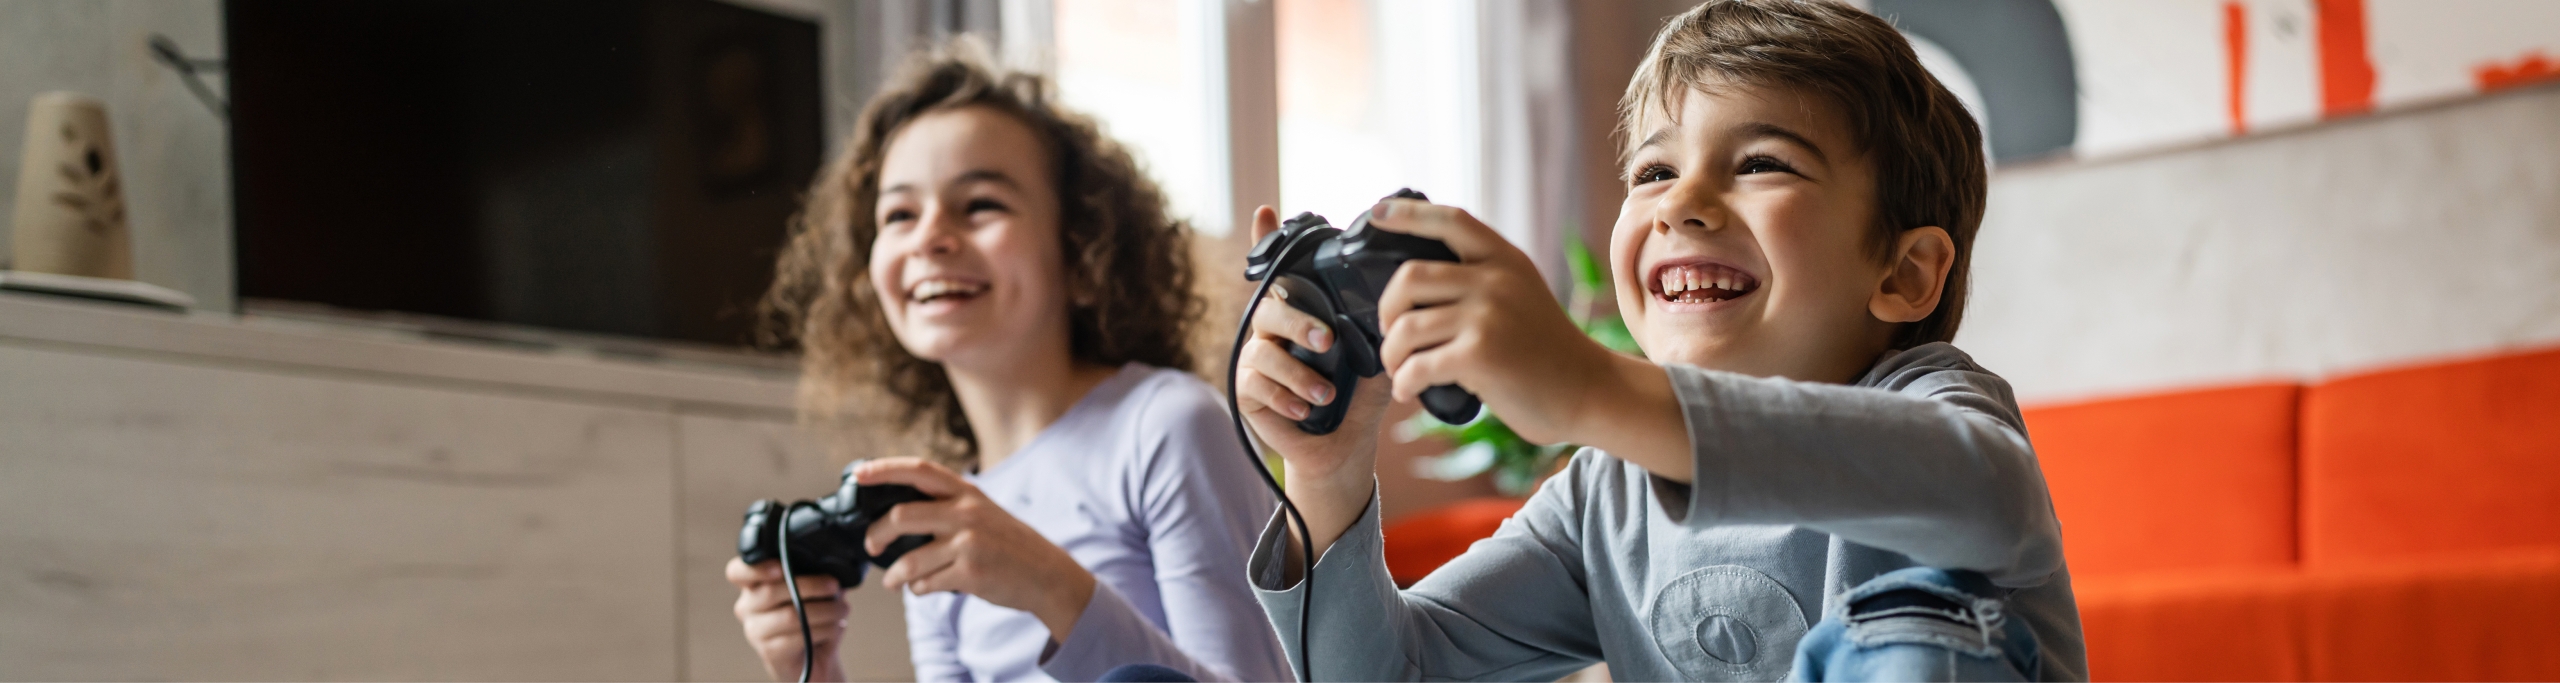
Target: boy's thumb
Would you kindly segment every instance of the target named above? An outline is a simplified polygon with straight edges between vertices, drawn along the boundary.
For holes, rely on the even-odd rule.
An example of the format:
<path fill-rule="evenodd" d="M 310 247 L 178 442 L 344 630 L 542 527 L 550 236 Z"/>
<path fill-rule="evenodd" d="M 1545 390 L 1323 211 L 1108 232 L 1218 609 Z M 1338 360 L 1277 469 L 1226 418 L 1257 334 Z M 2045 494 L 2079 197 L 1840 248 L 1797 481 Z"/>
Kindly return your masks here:
<path fill-rule="evenodd" d="M 1254 211 L 1252 231 L 1250 237 L 1257 242 L 1265 236 L 1279 228 L 1280 222 L 1275 208 L 1268 205 L 1261 205 Z"/>

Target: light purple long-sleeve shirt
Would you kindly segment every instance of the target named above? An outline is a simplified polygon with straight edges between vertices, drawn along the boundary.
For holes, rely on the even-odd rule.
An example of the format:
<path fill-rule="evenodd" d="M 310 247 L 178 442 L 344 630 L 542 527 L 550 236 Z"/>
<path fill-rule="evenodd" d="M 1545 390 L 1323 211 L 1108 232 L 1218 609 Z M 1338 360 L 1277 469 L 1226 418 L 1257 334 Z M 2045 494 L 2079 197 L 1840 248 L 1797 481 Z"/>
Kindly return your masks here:
<path fill-rule="evenodd" d="M 1276 503 L 1236 440 L 1221 398 L 1202 381 L 1179 371 L 1131 364 L 1090 392 L 1018 452 L 970 479 L 994 502 L 1067 551 L 1097 578 L 1096 591 L 1066 641 L 1047 654 L 1051 633 L 1033 615 L 953 592 L 906 597 L 907 623 L 918 681 L 1088 681 L 1119 665 L 1145 663 L 1171 667 L 1203 680 L 1285 680 L 1293 678 L 1281 647 L 1246 578 L 1245 564 L 1265 517 Z"/>

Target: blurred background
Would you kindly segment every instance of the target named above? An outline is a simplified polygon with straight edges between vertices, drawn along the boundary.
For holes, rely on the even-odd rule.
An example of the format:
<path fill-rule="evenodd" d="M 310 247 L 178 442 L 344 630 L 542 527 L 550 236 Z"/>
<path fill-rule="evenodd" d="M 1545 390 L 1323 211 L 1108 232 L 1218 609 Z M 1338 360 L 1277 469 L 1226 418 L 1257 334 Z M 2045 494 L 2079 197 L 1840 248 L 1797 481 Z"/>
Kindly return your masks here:
<path fill-rule="evenodd" d="M 1245 216 L 1261 203 L 1345 219 L 1399 186 L 1469 209 L 1535 256 L 1574 315 L 1605 335 L 1611 305 L 1575 245 L 1604 245 L 1619 208 L 1614 106 L 1654 30 L 1683 0 L 0 0 L 0 259 L 0 679 L 761 680 L 729 608 L 736 591 L 719 577 L 748 501 L 825 494 L 843 461 L 896 449 L 794 426 L 792 351 L 752 345 L 753 305 L 805 187 L 889 69 L 912 49 L 972 33 L 1132 145 L 1194 230 L 1215 333 L 1236 311 Z M 2560 2 L 2536 0 L 1867 0 L 1857 4 L 1893 21 L 1983 124 L 1993 172 L 1960 345 L 2014 383 L 2063 521 L 2096 675 L 2102 679 L 2560 678 L 2560 471 Z M 1399 441 L 1381 464 L 1392 567 L 1409 580 L 1488 532 L 1560 453 L 1477 430 Z M 845 663 L 856 680 L 911 677 L 898 601 L 860 590 Z"/>

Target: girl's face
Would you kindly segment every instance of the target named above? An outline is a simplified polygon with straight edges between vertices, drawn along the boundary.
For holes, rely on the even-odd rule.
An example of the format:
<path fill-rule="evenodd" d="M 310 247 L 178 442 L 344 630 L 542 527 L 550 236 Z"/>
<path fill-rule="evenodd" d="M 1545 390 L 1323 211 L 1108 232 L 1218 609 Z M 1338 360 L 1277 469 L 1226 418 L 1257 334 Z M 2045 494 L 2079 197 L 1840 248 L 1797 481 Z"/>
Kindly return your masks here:
<path fill-rule="evenodd" d="M 1043 142 L 1028 126 L 1008 115 L 982 106 L 932 112 L 913 120 L 892 138 L 883 156 L 869 274 L 887 321 L 904 347 L 919 358 L 958 367 L 998 368 L 1023 359 L 1066 354 L 1069 331 L 1069 301 L 1057 197 Z"/>

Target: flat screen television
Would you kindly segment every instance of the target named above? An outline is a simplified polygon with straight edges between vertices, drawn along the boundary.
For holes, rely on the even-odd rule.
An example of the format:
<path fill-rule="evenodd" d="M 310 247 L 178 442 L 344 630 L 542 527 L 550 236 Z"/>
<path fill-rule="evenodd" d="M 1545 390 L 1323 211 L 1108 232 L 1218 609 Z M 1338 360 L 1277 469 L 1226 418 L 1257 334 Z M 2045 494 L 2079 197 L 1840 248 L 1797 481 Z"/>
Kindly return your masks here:
<path fill-rule="evenodd" d="M 779 246 L 824 150 L 820 27 L 814 22 L 707 0 L 226 0 L 237 279 L 244 305 L 274 302 L 725 345 L 746 344 Z"/>

